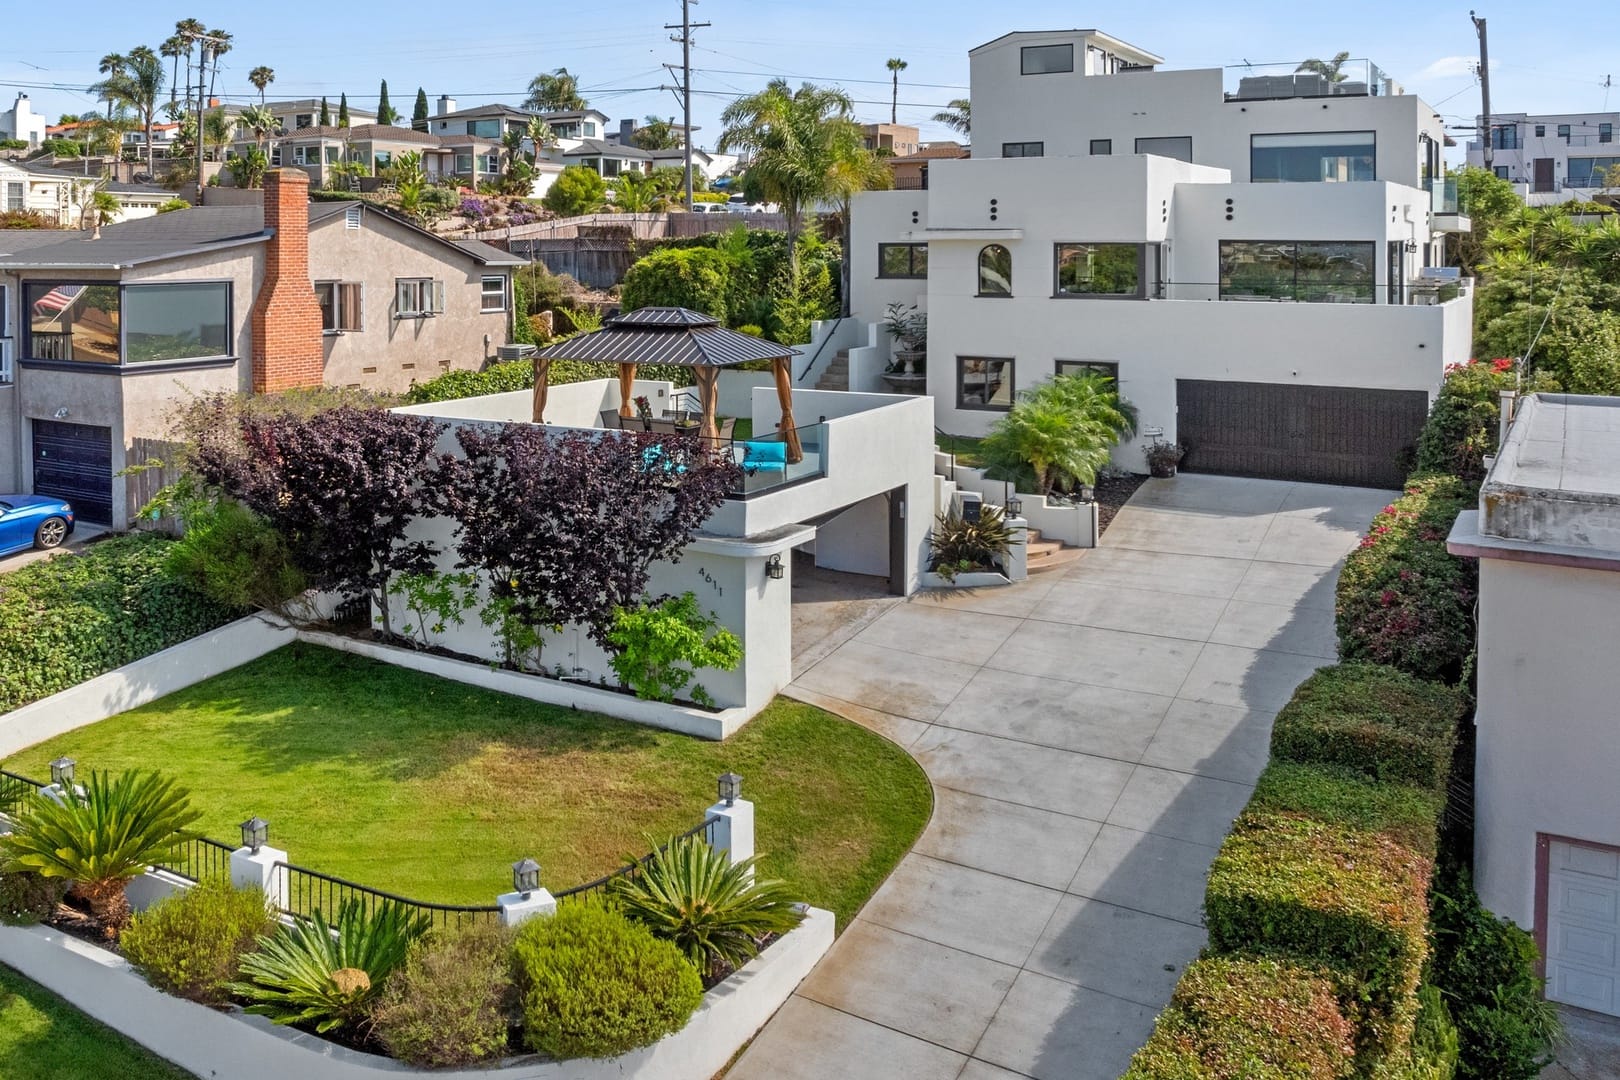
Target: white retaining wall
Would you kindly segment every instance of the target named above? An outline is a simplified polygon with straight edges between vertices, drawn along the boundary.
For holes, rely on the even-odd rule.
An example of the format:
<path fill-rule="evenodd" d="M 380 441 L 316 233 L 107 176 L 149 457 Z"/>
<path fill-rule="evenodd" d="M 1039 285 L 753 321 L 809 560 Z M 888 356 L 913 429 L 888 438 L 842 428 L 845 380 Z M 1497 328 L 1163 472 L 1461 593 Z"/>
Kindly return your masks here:
<path fill-rule="evenodd" d="M 655 1044 L 616 1059 L 551 1062 L 534 1058 L 514 1059 L 501 1067 L 445 1071 L 417 1069 L 386 1058 L 356 1052 L 314 1036 L 238 1012 L 220 1012 L 156 991 L 118 955 L 47 927 L 0 927 L 0 961 L 66 999 L 76 1007 L 160 1055 L 202 1077 L 228 1077 L 232 1080 L 356 1080 L 386 1076 L 415 1075 L 457 1080 L 710 1080 L 777 1010 L 830 947 L 834 937 L 834 914 L 811 908 L 803 924 L 707 994 L 685 1028 Z"/>
<path fill-rule="evenodd" d="M 1044 496 L 1011 490 L 1021 502 L 1022 517 L 1029 527 L 1038 530 L 1043 538 L 1061 541 L 1072 546 L 1089 548 L 1097 546 L 1099 533 L 1096 502 L 1072 504 L 1047 500 Z M 986 479 L 983 470 L 958 464 L 954 468 L 954 488 L 978 492 L 986 503 L 1002 506 L 1005 495 L 1010 490 L 1002 481 Z M 936 453 L 936 514 L 944 511 L 944 488 L 952 482 L 947 476 L 951 471 L 949 454 Z"/>

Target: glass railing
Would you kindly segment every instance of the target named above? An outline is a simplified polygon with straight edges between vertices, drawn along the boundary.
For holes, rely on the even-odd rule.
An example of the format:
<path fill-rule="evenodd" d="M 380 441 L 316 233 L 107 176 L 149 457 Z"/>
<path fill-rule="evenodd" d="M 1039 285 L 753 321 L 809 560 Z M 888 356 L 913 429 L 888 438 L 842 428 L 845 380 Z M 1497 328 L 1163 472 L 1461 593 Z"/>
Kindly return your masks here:
<path fill-rule="evenodd" d="M 827 424 L 817 423 L 794 428 L 800 452 L 799 460 L 794 461 L 790 441 L 783 431 L 773 431 L 748 438 L 723 441 L 720 449 L 740 467 L 741 474 L 728 494 L 731 498 L 746 499 L 807 480 L 826 477 L 826 454 Z"/>
<path fill-rule="evenodd" d="M 1460 195 L 1457 179 L 1454 175 L 1443 178 L 1429 178 L 1424 185 L 1431 195 L 1431 208 L 1434 214 L 1456 215 L 1467 212 Z"/>
<path fill-rule="evenodd" d="M 1339 96 L 1395 96 L 1405 92 L 1383 70 L 1368 60 L 1347 60 L 1340 63 L 1318 62 L 1305 71 L 1301 63 L 1259 64 L 1233 66 L 1225 69 L 1225 86 L 1227 101 L 1266 100 Z"/>

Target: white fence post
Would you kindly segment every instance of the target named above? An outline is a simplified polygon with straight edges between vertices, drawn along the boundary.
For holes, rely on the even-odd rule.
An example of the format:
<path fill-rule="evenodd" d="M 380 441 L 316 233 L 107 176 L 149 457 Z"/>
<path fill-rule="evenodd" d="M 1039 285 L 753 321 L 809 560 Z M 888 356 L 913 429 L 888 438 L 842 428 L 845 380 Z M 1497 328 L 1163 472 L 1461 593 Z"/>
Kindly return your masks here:
<path fill-rule="evenodd" d="M 263 891 L 269 905 L 279 910 L 285 910 L 288 906 L 287 872 L 288 852 L 268 845 L 269 825 L 258 818 L 254 818 L 242 825 L 244 844 L 232 852 L 229 859 L 230 879 L 234 887 L 241 889 L 257 888 Z"/>
<path fill-rule="evenodd" d="M 711 844 L 714 849 L 728 853 L 730 865 L 736 865 L 755 856 L 755 823 L 754 804 L 740 797 L 742 777 L 728 772 L 719 779 L 720 799 L 706 811 L 707 816 L 712 822 L 710 829 Z"/>
<path fill-rule="evenodd" d="M 551 893 L 540 885 L 541 866 L 536 862 L 527 858 L 513 864 L 513 891 L 498 896 L 496 902 L 499 909 L 499 920 L 502 926 L 516 926 L 534 917 L 549 917 L 556 914 L 558 904 Z"/>

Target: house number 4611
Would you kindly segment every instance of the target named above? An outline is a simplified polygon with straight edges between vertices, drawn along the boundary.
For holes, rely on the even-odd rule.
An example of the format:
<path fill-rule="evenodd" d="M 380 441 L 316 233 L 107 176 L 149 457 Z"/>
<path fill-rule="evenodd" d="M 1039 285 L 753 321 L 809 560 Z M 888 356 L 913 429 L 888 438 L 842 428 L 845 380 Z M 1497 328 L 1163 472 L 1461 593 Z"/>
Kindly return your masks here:
<path fill-rule="evenodd" d="M 723 596 L 723 589 L 717 579 L 708 572 L 705 568 L 699 567 L 699 573 L 702 580 L 711 586 L 717 594 Z"/>

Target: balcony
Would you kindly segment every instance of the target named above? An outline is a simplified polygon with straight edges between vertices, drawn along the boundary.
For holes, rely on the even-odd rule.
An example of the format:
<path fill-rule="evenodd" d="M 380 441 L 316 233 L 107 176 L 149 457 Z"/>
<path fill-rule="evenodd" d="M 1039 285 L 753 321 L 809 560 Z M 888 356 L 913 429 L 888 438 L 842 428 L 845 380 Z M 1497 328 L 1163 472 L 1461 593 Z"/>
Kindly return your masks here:
<path fill-rule="evenodd" d="M 1431 209 L 1435 228 L 1440 231 L 1458 233 L 1471 231 L 1471 222 L 1467 215 L 1467 208 L 1460 194 L 1456 176 L 1449 176 L 1442 178 L 1429 178 L 1423 185 L 1431 195 Z"/>
<path fill-rule="evenodd" d="M 1401 95 L 1405 91 L 1376 65 L 1366 60 L 1347 60 L 1330 76 L 1319 72 L 1299 71 L 1299 63 L 1243 65 L 1224 68 L 1226 100 L 1231 102 L 1341 96 L 1360 97 Z"/>

